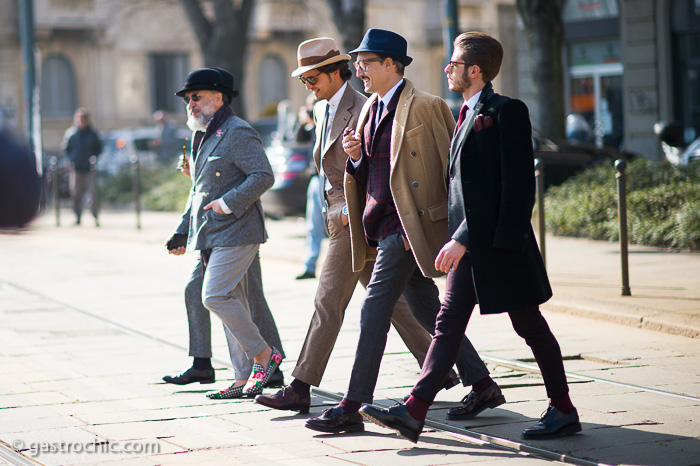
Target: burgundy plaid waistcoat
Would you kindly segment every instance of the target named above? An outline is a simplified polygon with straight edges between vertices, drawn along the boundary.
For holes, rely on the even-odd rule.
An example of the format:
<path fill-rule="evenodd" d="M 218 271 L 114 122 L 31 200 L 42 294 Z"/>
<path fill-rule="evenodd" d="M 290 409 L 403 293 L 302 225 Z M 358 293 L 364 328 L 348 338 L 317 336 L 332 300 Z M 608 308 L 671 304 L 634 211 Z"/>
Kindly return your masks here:
<path fill-rule="evenodd" d="M 355 174 L 355 178 L 366 186 L 366 201 L 363 216 L 363 225 L 368 244 L 375 247 L 378 241 L 390 235 L 403 232 L 403 230 L 390 189 L 390 152 L 391 136 L 396 106 L 405 86 L 405 82 L 399 86 L 387 107 L 385 114 L 378 125 L 372 138 L 371 129 L 377 109 L 377 100 L 373 105 L 363 129 L 364 138 L 362 147 L 363 155 L 362 162 Z"/>

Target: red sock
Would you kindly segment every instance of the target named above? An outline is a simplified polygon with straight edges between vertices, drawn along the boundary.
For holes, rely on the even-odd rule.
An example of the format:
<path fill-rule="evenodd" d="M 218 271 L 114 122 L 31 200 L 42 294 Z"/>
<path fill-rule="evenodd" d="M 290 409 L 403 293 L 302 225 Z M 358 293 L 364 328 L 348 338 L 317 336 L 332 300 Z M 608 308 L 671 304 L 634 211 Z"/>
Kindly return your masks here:
<path fill-rule="evenodd" d="M 556 408 L 561 412 L 565 414 L 569 414 L 575 410 L 575 408 L 568 394 L 560 397 L 552 398 L 550 400 L 550 404 Z"/>
<path fill-rule="evenodd" d="M 348 400 L 343 398 L 339 404 L 345 414 L 352 414 L 358 412 L 363 403 Z"/>
<path fill-rule="evenodd" d="M 428 402 L 412 395 L 411 395 L 405 403 L 406 408 L 409 414 L 415 419 L 419 421 L 423 421 L 426 419 L 427 413 L 431 405 L 432 404 Z"/>
<path fill-rule="evenodd" d="M 494 383 L 493 379 L 489 376 L 488 376 L 483 379 L 477 382 L 472 385 L 472 389 L 477 393 L 480 394 L 487 390 L 490 386 L 494 384 Z"/>

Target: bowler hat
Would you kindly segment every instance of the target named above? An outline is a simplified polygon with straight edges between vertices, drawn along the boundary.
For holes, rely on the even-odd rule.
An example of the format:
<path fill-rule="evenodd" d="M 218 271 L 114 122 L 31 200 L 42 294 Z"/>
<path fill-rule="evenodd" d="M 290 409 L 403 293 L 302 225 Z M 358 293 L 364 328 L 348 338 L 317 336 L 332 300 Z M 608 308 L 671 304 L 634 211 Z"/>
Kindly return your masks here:
<path fill-rule="evenodd" d="M 231 73 L 224 69 L 213 67 L 196 69 L 192 71 L 186 76 L 184 85 L 182 89 L 174 94 L 182 98 L 188 92 L 198 90 L 210 90 L 220 92 L 232 98 L 238 96 L 238 91 L 234 89 L 234 79 Z"/>
<path fill-rule="evenodd" d="M 371 52 L 386 56 L 393 58 L 407 66 L 411 63 L 413 59 L 407 55 L 407 42 L 403 37 L 396 33 L 384 29 L 370 28 L 365 34 L 359 47 L 348 53 Z"/>
<path fill-rule="evenodd" d="M 297 57 L 298 59 L 298 68 L 291 73 L 291 77 L 297 77 L 310 70 L 341 61 L 346 60 L 351 60 L 350 55 L 340 53 L 339 49 L 336 44 L 335 40 L 329 37 L 322 37 L 307 40 L 301 43 L 298 47 Z"/>

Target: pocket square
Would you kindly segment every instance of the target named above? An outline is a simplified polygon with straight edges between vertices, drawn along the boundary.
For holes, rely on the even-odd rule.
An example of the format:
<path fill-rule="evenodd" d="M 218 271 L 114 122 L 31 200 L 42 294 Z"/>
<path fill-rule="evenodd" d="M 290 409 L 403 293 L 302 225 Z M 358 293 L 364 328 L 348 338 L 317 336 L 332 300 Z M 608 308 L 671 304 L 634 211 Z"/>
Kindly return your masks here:
<path fill-rule="evenodd" d="M 479 132 L 493 125 L 493 119 L 489 116 L 481 114 L 477 114 L 475 118 L 474 125 L 475 132 Z"/>
<path fill-rule="evenodd" d="M 207 161 L 213 161 L 217 160 L 221 158 L 221 156 L 209 156 L 207 159 Z"/>

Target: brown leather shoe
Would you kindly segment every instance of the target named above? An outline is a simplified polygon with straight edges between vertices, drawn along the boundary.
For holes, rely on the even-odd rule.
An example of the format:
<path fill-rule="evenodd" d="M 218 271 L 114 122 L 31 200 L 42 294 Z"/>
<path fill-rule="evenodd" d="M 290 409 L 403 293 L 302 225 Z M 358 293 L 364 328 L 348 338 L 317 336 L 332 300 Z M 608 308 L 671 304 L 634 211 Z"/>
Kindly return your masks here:
<path fill-rule="evenodd" d="M 355 432 L 364 432 L 363 418 L 358 411 L 351 414 L 345 414 L 340 406 L 336 406 L 325 410 L 321 415 L 307 419 L 304 426 L 309 429 L 326 433 Z"/>
<path fill-rule="evenodd" d="M 450 420 L 463 420 L 472 419 L 487 408 L 494 408 L 505 403 L 506 401 L 498 385 L 495 382 L 481 394 L 477 394 L 473 389 L 468 395 L 462 399 L 462 406 L 450 409 L 447 413 L 446 418 Z"/>
<path fill-rule="evenodd" d="M 302 414 L 306 414 L 309 412 L 310 402 L 310 396 L 302 396 L 298 394 L 289 386 L 288 386 L 273 395 L 264 395 L 260 394 L 255 397 L 254 401 L 260 404 L 274 409 L 283 410 L 299 411 Z"/>

